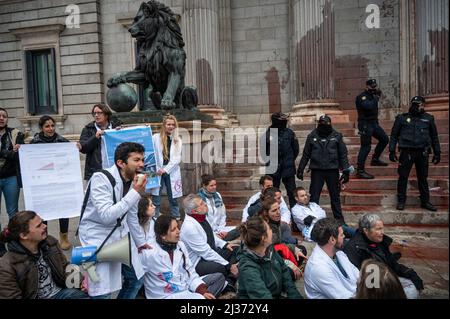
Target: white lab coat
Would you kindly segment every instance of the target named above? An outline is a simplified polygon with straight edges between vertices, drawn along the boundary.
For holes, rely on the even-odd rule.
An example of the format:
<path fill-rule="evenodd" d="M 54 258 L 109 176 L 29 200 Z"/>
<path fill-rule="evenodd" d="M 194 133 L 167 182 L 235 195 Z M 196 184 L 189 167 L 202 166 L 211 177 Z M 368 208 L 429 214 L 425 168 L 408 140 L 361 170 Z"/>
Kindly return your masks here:
<path fill-rule="evenodd" d="M 204 297 L 195 291 L 203 282 L 197 273 L 188 256 L 187 250 L 184 244 L 180 241 L 173 254 L 173 264 L 170 258 L 169 254 L 165 251 L 156 242 L 153 249 L 142 250 L 141 259 L 145 273 L 144 280 L 145 293 L 147 299 L 203 299 Z"/>
<path fill-rule="evenodd" d="M 292 214 L 294 221 L 299 229 L 303 234 L 306 241 L 311 241 L 310 235 L 313 228 L 316 222 L 321 219 L 326 218 L 326 212 L 317 204 L 313 202 L 309 202 L 308 206 L 302 205 L 297 203 L 292 209 Z M 309 216 L 314 216 L 315 218 L 310 227 L 307 227 L 304 223 L 304 219 Z"/>
<path fill-rule="evenodd" d="M 223 203 L 222 206 L 218 207 L 215 206 L 214 197 L 210 198 L 206 197 L 206 203 L 208 207 L 208 213 L 206 218 L 214 232 L 218 233 L 223 231 L 228 232 L 235 228 L 235 227 L 226 226 L 226 208 Z M 221 195 L 217 192 L 218 195 L 223 202 Z"/>
<path fill-rule="evenodd" d="M 170 176 L 172 195 L 173 198 L 178 198 L 183 196 L 182 187 L 182 182 L 180 166 L 182 149 L 182 142 L 180 138 L 176 144 L 172 141 L 170 149 L 170 159 L 168 164 L 164 166 L 163 163 L 163 155 L 161 142 L 159 133 L 153 135 L 153 141 L 155 149 L 156 170 L 164 169 Z M 160 188 L 155 188 L 151 190 L 151 194 L 154 195 L 159 196 Z"/>
<path fill-rule="evenodd" d="M 126 218 L 130 233 L 137 247 L 141 247 L 145 244 L 153 245 L 156 240 L 156 238 L 154 230 L 155 220 L 151 217 L 145 229 L 139 224 L 139 220 L 137 215 L 137 211 L 133 212 L 133 213 L 129 212 Z"/>
<path fill-rule="evenodd" d="M 116 180 L 116 184 L 114 190 L 116 197 L 117 203 L 113 205 L 112 186 L 105 174 L 101 173 L 94 173 L 90 181 L 90 194 L 83 217 L 79 226 L 79 237 L 82 246 L 100 246 L 107 236 L 117 223 L 117 219 L 124 215 L 127 212 L 137 211 L 137 204 L 141 197 L 132 187 L 123 199 L 123 183 L 118 169 L 115 165 L 108 170 Z M 96 272 L 100 278 L 100 282 L 92 282 L 88 276 L 89 291 L 89 296 L 97 296 L 107 294 L 121 289 L 122 285 L 121 268 L 121 262 L 102 262 L 96 264 Z M 131 238 L 131 246 L 132 264 L 139 279 L 143 276 L 143 272 L 136 246 Z M 108 240 L 106 244 L 107 245 L 117 241 L 126 236 L 129 231 L 125 217 L 122 223 L 122 226 L 117 228 Z"/>
<path fill-rule="evenodd" d="M 336 256 L 349 278 L 345 277 L 330 257 L 317 244 L 306 264 L 304 277 L 305 287 L 305 293 L 308 299 L 348 299 L 354 296 L 356 292 L 357 281 L 359 277 L 359 271 L 349 260 L 345 253 L 341 251 L 336 252 Z"/>
<path fill-rule="evenodd" d="M 285 201 L 283 197 L 281 197 L 280 211 L 281 215 L 281 221 L 286 223 L 289 224 L 291 223 L 291 213 L 287 206 Z M 258 192 L 250 198 L 247 204 L 243 210 L 242 218 L 241 222 L 244 223 L 248 218 L 249 217 L 248 212 L 248 208 L 260 198 L 262 192 Z"/>
<path fill-rule="evenodd" d="M 207 241 L 207 237 L 205 232 L 201 225 L 195 219 L 188 215 L 187 214 L 181 228 L 180 238 L 185 245 L 189 254 L 189 257 L 194 267 L 196 267 L 201 258 L 208 261 L 212 261 L 226 266 L 229 262 L 222 257 L 208 245 Z M 221 239 L 216 236 L 214 236 L 216 247 L 222 248 L 228 243 Z"/>

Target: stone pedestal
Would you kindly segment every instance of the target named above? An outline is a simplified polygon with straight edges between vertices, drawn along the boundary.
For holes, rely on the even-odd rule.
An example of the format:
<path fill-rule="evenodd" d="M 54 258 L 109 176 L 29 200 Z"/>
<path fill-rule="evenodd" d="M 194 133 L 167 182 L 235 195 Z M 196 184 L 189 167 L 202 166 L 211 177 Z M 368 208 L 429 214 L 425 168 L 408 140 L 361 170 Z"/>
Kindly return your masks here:
<path fill-rule="evenodd" d="M 198 107 L 201 112 L 208 115 L 212 117 L 215 124 L 227 127 L 230 126 L 230 121 L 226 112 L 223 108 L 219 106 L 207 105 L 199 105 Z"/>
<path fill-rule="evenodd" d="M 447 118 L 448 120 L 449 114 L 449 99 L 448 95 L 446 96 L 429 96 L 425 97 L 426 102 L 426 106 L 425 108 L 426 112 L 427 112 L 433 115 L 437 119 Z"/>
<path fill-rule="evenodd" d="M 290 125 L 301 124 L 308 124 L 315 123 L 321 115 L 326 114 L 330 116 L 332 120 L 332 123 L 349 123 L 349 116 L 340 110 L 339 109 L 339 103 L 336 103 L 332 100 L 327 101 L 323 100 L 321 101 L 308 101 L 293 106 L 292 110 L 290 114 Z"/>

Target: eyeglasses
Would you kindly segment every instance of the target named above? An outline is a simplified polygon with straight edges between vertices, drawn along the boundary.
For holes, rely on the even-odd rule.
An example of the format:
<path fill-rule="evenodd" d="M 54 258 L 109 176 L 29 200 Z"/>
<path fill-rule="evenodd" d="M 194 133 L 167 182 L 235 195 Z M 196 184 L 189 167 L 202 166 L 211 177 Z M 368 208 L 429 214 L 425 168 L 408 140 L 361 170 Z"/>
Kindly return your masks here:
<path fill-rule="evenodd" d="M 92 112 L 92 114 L 93 116 L 105 114 L 102 112 Z"/>

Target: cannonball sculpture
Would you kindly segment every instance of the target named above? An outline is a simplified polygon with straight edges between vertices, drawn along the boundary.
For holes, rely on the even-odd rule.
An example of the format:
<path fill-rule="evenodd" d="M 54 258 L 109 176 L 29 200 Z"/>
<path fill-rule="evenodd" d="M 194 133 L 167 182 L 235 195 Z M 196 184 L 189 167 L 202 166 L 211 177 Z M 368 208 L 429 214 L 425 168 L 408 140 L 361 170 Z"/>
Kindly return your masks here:
<path fill-rule="evenodd" d="M 123 112 L 129 112 L 137 105 L 138 97 L 134 89 L 129 84 L 121 83 L 116 86 L 109 89 L 107 93 L 106 98 L 108 105 L 115 111 L 120 113 Z"/>

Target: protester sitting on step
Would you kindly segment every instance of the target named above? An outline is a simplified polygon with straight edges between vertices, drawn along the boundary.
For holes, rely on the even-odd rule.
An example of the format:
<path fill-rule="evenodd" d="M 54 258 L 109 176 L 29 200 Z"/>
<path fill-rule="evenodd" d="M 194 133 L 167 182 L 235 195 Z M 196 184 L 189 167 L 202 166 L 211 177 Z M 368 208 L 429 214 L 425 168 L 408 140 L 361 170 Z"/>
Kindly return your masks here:
<path fill-rule="evenodd" d="M 274 251 L 272 243 L 272 229 L 264 219 L 259 216 L 253 216 L 240 226 L 240 230 L 245 246 L 238 254 L 239 262 L 238 295 L 239 299 L 280 299 L 284 293 L 288 299 L 298 299 L 302 298 L 295 285 L 291 277 L 289 269 L 285 264 L 282 258 Z"/>
<path fill-rule="evenodd" d="M 291 213 L 285 203 L 283 206 L 283 201 L 282 192 L 278 188 L 274 187 L 270 187 L 265 189 L 261 192 L 260 198 L 250 205 L 247 211 L 249 216 L 255 215 L 259 213 L 263 207 L 262 202 L 267 198 L 271 197 L 276 199 L 280 206 L 280 210 L 283 222 L 283 215 L 285 218 L 283 224 L 290 224 L 285 221 L 287 220 L 291 221 Z"/>
<path fill-rule="evenodd" d="M 374 259 L 384 263 L 389 266 L 392 270 L 399 278 L 408 299 L 417 299 L 420 291 L 424 289 L 422 280 L 414 270 L 398 263 L 398 259 L 391 253 L 389 248 L 393 241 L 390 237 L 384 234 L 384 226 L 383 222 L 379 216 L 375 214 L 367 214 L 362 216 L 359 222 L 359 228 L 354 237 L 345 245 L 344 250 L 350 260 L 356 267 L 360 268 L 364 260 L 369 259 Z"/>
<path fill-rule="evenodd" d="M 168 299 L 215 299 L 222 291 L 225 286 L 225 278 L 223 274 L 219 273 L 213 273 L 200 278 L 194 268 L 184 244 L 180 239 L 180 231 L 178 227 L 178 223 L 175 217 L 166 215 L 159 216 L 154 225 L 155 229 L 156 241 L 152 249 L 146 249 L 142 251 L 141 259 L 145 273 L 144 278 L 144 283 L 146 298 L 151 299 L 161 298 Z"/>
<path fill-rule="evenodd" d="M 208 212 L 206 218 L 211 226 L 215 234 L 220 238 L 226 241 L 230 241 L 235 239 L 239 237 L 239 233 L 235 226 L 226 226 L 226 208 L 223 202 L 221 194 L 217 190 L 217 182 L 213 175 L 205 174 L 201 176 L 202 182 L 202 187 L 199 191 L 198 194 L 206 203 L 208 207 Z"/>
<path fill-rule="evenodd" d="M 292 275 L 295 280 L 299 280 L 302 274 L 300 268 L 307 258 L 306 256 L 307 252 L 305 247 L 298 244 L 297 239 L 292 236 L 290 227 L 286 224 L 280 222 L 281 218 L 278 201 L 274 197 L 269 197 L 264 200 L 262 209 L 259 215 L 263 217 L 272 230 L 272 243 L 274 244 L 274 248 L 283 258 L 286 264 L 292 271 Z"/>
<path fill-rule="evenodd" d="M 249 216 L 248 210 L 250 206 L 256 202 L 260 199 L 262 191 L 268 188 L 273 187 L 273 181 L 272 177 L 268 175 L 265 175 L 260 178 L 259 183 L 261 187 L 261 191 L 253 195 L 249 200 L 246 206 L 243 211 L 242 218 L 242 222 L 245 222 Z M 281 204 L 280 202 L 281 211 L 282 215 L 281 220 L 283 223 L 290 224 L 291 220 L 291 214 L 282 196 L 281 197 Z"/>
<path fill-rule="evenodd" d="M 127 223 L 132 237 L 137 247 L 140 253 L 143 249 L 151 249 L 156 239 L 155 236 L 154 226 L 155 224 L 155 217 L 156 208 L 152 201 L 151 196 L 146 194 L 142 196 L 138 203 L 138 207 L 137 214 L 127 214 Z"/>
<path fill-rule="evenodd" d="M 351 298 L 355 295 L 357 282 L 359 275 L 359 271 L 349 260 L 345 253 L 341 251 L 343 246 L 345 237 L 344 232 L 338 221 L 331 218 L 325 218 L 319 220 L 315 225 L 312 231 L 311 237 L 317 244 L 307 262 L 304 275 L 305 288 L 305 292 L 308 298 L 313 299 L 347 299 Z"/>
<path fill-rule="evenodd" d="M 185 245 L 189 254 L 189 257 L 197 272 L 201 276 L 218 272 L 223 274 L 227 279 L 228 283 L 233 284 L 235 283 L 238 272 L 235 262 L 235 253 L 234 251 L 235 245 L 230 244 L 216 236 L 214 234 L 210 225 L 206 219 L 206 215 L 208 211 L 207 205 L 198 194 L 189 194 L 183 201 L 183 205 L 185 212 L 185 217 L 181 229 L 181 239 Z"/>
<path fill-rule="evenodd" d="M 4 229 L 0 235 L 0 241 L 6 244 L 8 252 L 0 259 L 0 299 L 89 299 L 88 295 L 80 290 L 66 287 L 66 278 L 69 273 L 65 269 L 69 264 L 56 239 L 47 234 L 47 227 L 36 213 L 31 211 L 22 211 L 17 213 L 10 219 L 8 227 Z"/>
<path fill-rule="evenodd" d="M 405 293 L 398 277 L 385 263 L 377 261 L 373 259 L 367 259 L 362 264 L 355 299 L 407 299 Z"/>
<path fill-rule="evenodd" d="M 70 141 L 57 133 L 55 129 L 55 120 L 51 116 L 45 115 L 40 118 L 38 124 L 41 132 L 35 134 L 34 138 L 30 142 L 30 144 L 53 143 L 69 142 Z M 59 233 L 60 241 L 60 245 L 63 250 L 67 250 L 71 248 L 71 244 L 68 237 L 69 222 L 69 218 L 58 218 L 59 224 L 60 235 Z"/>

